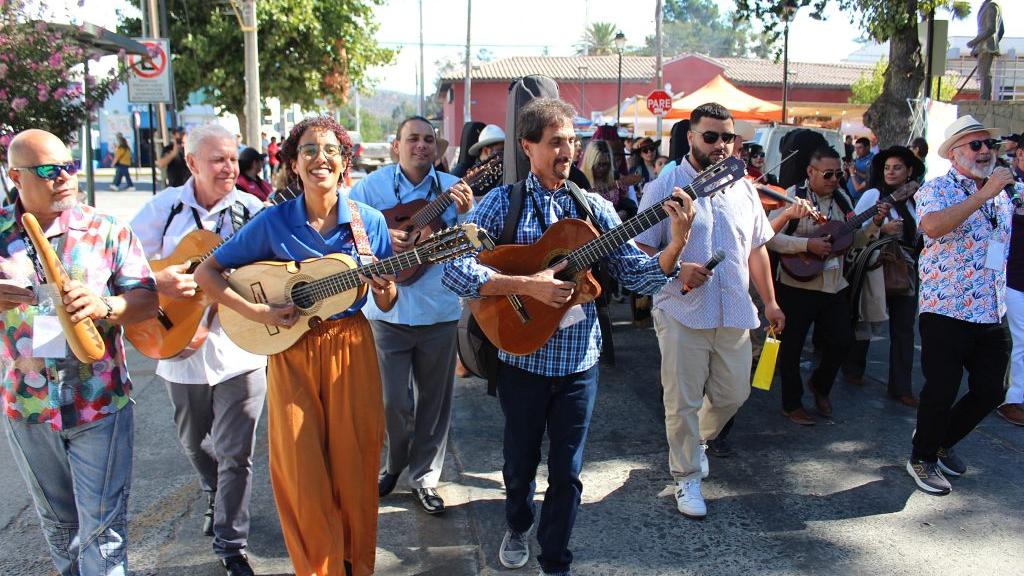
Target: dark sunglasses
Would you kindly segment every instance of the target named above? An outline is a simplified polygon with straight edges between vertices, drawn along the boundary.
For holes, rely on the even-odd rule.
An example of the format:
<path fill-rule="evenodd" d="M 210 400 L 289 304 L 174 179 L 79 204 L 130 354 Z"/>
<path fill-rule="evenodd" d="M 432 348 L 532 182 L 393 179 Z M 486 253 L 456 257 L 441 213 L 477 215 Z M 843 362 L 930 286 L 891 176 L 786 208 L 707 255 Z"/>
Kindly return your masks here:
<path fill-rule="evenodd" d="M 75 162 L 61 164 L 43 164 L 34 166 L 19 168 L 13 168 L 10 170 L 31 170 L 38 177 L 45 180 L 56 181 L 60 176 L 62 171 L 72 176 L 78 172 L 78 167 Z"/>
<path fill-rule="evenodd" d="M 990 139 L 983 139 L 975 140 L 959 145 L 953 148 L 964 146 L 969 146 L 970 149 L 975 152 L 979 152 L 984 144 L 989 150 L 995 151 L 999 149 L 1001 145 L 1001 141 L 996 139 L 988 138 Z"/>
<path fill-rule="evenodd" d="M 842 174 L 842 170 L 821 170 L 812 166 L 811 168 L 821 173 L 822 177 L 827 180 L 838 179 Z"/>
<path fill-rule="evenodd" d="M 655 151 L 657 149 L 653 146 L 646 146 L 639 149 L 640 154 L 641 153 L 646 153 Z"/>
<path fill-rule="evenodd" d="M 735 134 L 726 132 L 720 133 L 713 131 L 706 131 L 702 132 L 693 130 L 693 132 L 701 135 L 705 144 L 714 144 L 721 138 L 724 144 L 728 144 L 732 142 L 737 135 Z"/>
<path fill-rule="evenodd" d="M 762 152 L 758 152 L 760 153 L 754 153 L 749 156 L 752 158 L 761 158 L 765 157 L 765 154 Z"/>

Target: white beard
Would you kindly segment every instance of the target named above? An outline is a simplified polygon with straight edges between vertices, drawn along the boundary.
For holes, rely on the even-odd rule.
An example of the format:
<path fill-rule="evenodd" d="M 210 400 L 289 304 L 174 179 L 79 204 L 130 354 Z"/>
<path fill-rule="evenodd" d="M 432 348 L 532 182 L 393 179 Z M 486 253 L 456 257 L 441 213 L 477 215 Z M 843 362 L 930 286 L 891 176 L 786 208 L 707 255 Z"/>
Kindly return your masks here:
<path fill-rule="evenodd" d="M 967 159 L 965 151 L 957 150 L 956 155 L 957 165 L 969 172 L 972 177 L 979 179 L 985 179 L 990 177 L 995 168 L 995 158 L 994 156 L 986 166 L 980 166 L 976 163 Z"/>
<path fill-rule="evenodd" d="M 64 200 L 53 202 L 50 207 L 53 212 L 62 212 L 70 209 L 75 207 L 78 203 L 77 199 L 73 198 L 69 198 Z"/>

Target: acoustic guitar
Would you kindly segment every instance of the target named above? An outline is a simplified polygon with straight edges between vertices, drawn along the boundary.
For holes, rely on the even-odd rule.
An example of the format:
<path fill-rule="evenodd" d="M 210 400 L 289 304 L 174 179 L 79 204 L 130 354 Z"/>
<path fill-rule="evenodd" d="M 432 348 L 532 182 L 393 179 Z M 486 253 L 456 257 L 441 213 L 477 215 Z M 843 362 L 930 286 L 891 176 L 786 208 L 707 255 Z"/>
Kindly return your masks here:
<path fill-rule="evenodd" d="M 823 238 L 831 240 L 831 251 L 823 257 L 809 252 L 793 254 L 780 254 L 780 264 L 785 272 L 798 281 L 810 281 L 822 273 L 826 260 L 844 254 L 853 243 L 854 233 L 869 219 L 874 217 L 878 211 L 875 205 L 843 222 L 834 220 L 829 220 L 815 228 L 807 237 L 812 238 Z M 911 198 L 919 186 L 915 180 L 906 183 L 894 192 L 879 199 L 878 203 L 887 203 L 891 204 Z"/>
<path fill-rule="evenodd" d="M 418 199 L 397 205 L 382 211 L 389 229 L 406 231 L 409 240 L 418 243 L 431 236 L 433 232 L 442 229 L 441 215 L 454 203 L 449 188 L 429 202 L 425 199 Z M 502 176 L 502 157 L 496 153 L 485 161 L 469 170 L 461 181 L 473 188 L 489 188 L 498 183 Z M 425 265 L 417 265 L 402 271 L 395 280 L 400 284 L 412 284 L 425 270 Z"/>
<path fill-rule="evenodd" d="M 297 262 L 264 261 L 244 266 L 233 271 L 227 278 L 229 287 L 252 303 L 291 304 L 299 309 L 300 319 L 291 327 L 272 326 L 253 321 L 225 306 L 220 307 L 220 319 L 225 332 L 238 346 L 255 354 L 271 355 L 288 349 L 309 330 L 328 318 L 349 308 L 367 292 L 359 276 L 394 274 L 417 265 L 447 261 L 474 250 L 493 248 L 494 243 L 484 230 L 471 223 L 467 223 L 434 233 L 421 244 L 410 250 L 376 262 L 360 266 L 348 255 L 338 253 Z"/>
<path fill-rule="evenodd" d="M 478 256 L 480 263 L 507 275 L 532 275 L 568 259 L 567 267 L 555 275 L 558 279 L 576 282 L 573 295 L 568 303 L 556 308 L 524 295 L 490 296 L 468 300 L 468 305 L 482 331 L 497 348 L 514 355 L 530 354 L 541 348 L 558 329 L 563 317 L 571 307 L 591 301 L 600 295 L 600 286 L 589 270 L 593 264 L 644 231 L 669 216 L 662 205 L 670 201 L 679 202 L 670 196 L 660 203 L 648 208 L 601 236 L 587 221 L 571 218 L 559 220 L 550 226 L 536 243 L 528 245 L 501 245 Z M 712 195 L 744 177 L 745 167 L 743 161 L 730 156 L 702 172 L 683 191 L 694 199 Z"/>
<path fill-rule="evenodd" d="M 188 358 L 207 340 L 209 325 L 216 308 L 203 291 L 197 289 L 195 295 L 187 298 L 175 298 L 158 293 L 159 304 L 157 317 L 125 326 L 125 336 L 140 353 L 152 359 Z M 185 273 L 190 274 L 225 241 L 219 235 L 206 229 L 198 229 L 190 232 L 180 240 L 172 253 L 164 258 L 149 261 L 154 273 L 175 265 L 187 265 Z M 288 188 L 274 194 L 269 200 L 273 204 L 278 204 L 297 197 L 302 192 Z"/>

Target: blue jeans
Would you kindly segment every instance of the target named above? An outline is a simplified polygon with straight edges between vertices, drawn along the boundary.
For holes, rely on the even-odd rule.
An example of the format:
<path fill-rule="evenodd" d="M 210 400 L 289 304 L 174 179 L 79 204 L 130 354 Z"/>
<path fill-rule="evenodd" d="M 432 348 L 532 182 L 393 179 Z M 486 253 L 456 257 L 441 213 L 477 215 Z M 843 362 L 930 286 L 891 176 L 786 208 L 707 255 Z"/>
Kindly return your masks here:
<path fill-rule="evenodd" d="M 130 174 L 128 165 L 115 165 L 115 174 L 113 184 L 115 187 L 120 188 L 120 183 L 122 179 L 127 179 L 127 187 L 133 187 L 133 183 Z"/>
<path fill-rule="evenodd" d="M 127 504 L 132 466 L 133 426 L 133 408 L 131 403 L 121 410 L 98 421 L 55 433 L 47 424 L 30 424 L 3 417 L 14 458 L 32 496 L 53 560 L 61 576 L 123 576 L 127 574 Z"/>
<path fill-rule="evenodd" d="M 525 533 L 534 522 L 535 510 L 533 498 L 536 486 L 535 477 L 540 460 L 543 437 L 546 429 L 550 443 L 548 458 L 548 488 L 545 493 L 537 535 L 541 550 L 538 560 L 545 572 L 556 573 L 567 571 L 573 561 L 568 545 L 581 498 L 582 484 L 579 477 L 583 462 L 584 446 L 596 397 L 598 369 L 596 365 L 583 372 L 557 377 L 542 376 L 499 362 L 497 387 L 499 400 L 505 417 L 503 477 L 506 489 L 506 520 L 510 529 Z"/>

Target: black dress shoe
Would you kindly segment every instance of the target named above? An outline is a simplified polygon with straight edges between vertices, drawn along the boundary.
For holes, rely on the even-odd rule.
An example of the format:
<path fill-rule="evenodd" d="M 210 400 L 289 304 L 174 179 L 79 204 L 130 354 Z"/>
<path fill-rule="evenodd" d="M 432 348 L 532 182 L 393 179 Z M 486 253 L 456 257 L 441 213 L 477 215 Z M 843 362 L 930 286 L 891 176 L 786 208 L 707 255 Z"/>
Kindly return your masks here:
<path fill-rule="evenodd" d="M 229 576 L 256 576 L 248 561 L 247 557 L 244 553 L 240 555 L 232 556 L 222 559 L 221 562 L 226 571 Z"/>
<path fill-rule="evenodd" d="M 418 488 L 413 490 L 414 495 L 425 512 L 429 514 L 439 514 L 445 512 L 445 505 L 443 500 L 434 488 Z"/>
<path fill-rule="evenodd" d="M 726 438 L 718 438 L 707 441 L 707 454 L 717 457 L 730 457 L 734 452 L 730 444 Z"/>
<path fill-rule="evenodd" d="M 394 489 L 397 483 L 400 474 L 394 474 L 386 472 L 378 477 L 378 496 L 382 498 L 390 494 Z"/>
<path fill-rule="evenodd" d="M 210 537 L 214 536 L 213 524 L 214 522 L 214 508 L 215 494 L 208 494 L 208 506 L 206 511 L 204 514 L 202 529 L 203 534 Z"/>

